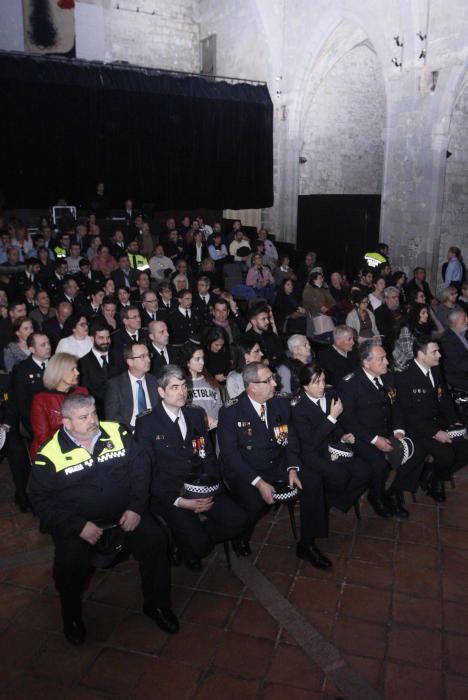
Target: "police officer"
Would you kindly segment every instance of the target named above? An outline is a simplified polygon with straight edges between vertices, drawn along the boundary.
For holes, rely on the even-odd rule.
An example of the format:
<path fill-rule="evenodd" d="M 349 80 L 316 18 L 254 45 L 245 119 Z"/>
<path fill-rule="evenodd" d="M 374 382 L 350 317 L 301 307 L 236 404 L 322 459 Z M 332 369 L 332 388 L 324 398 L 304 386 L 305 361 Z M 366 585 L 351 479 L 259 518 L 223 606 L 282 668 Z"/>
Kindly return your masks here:
<path fill-rule="evenodd" d="M 225 492 L 218 493 L 213 497 L 185 498 L 182 486 L 189 476 L 208 475 L 221 482 L 218 464 L 208 435 L 206 415 L 202 408 L 187 406 L 187 385 L 184 371 L 176 365 L 165 365 L 159 372 L 157 378 L 160 401 L 151 411 L 138 418 L 136 424 L 135 438 L 151 457 L 152 467 L 152 510 L 167 522 L 181 551 L 186 565 L 190 570 L 200 570 L 202 566 L 201 560 L 210 552 L 215 543 L 238 536 L 248 525 L 247 515 Z"/>
<path fill-rule="evenodd" d="M 301 468 L 300 451 L 297 436 L 291 421 L 291 411 L 289 402 L 286 398 L 274 395 L 276 383 L 270 368 L 259 362 L 247 364 L 243 371 L 245 390 L 239 397 L 230 401 L 220 410 L 218 426 L 218 437 L 225 478 L 234 496 L 242 505 L 250 519 L 250 528 L 236 544 L 235 551 L 240 555 L 250 554 L 249 538 L 255 524 L 274 502 L 275 483 L 282 481 L 302 489 L 300 516 L 301 520 L 301 537 L 296 550 L 297 556 L 307 560 L 315 567 L 325 569 L 332 565 L 315 544 L 315 537 L 324 537 L 327 533 L 326 512 L 321 475 L 311 470 Z"/>
<path fill-rule="evenodd" d="M 386 518 L 394 516 L 407 519 L 409 515 L 403 504 L 403 491 L 416 492 L 423 462 L 420 450 L 416 449 L 412 458 L 399 468 L 389 488 L 384 490 L 389 470 L 389 464 L 385 456 L 393 451 L 393 447 L 389 439 L 392 435 L 398 438 L 405 437 L 403 421 L 395 404 L 396 393 L 393 375 L 387 372 L 388 362 L 384 348 L 378 341 L 371 340 L 362 342 L 360 347 L 361 367 L 351 374 L 346 376 L 338 385 L 337 390 L 344 407 L 342 419 L 344 429 L 354 435 L 356 439 L 355 451 L 357 455 L 364 459 L 372 468 L 371 482 L 367 498 L 377 515 Z"/>
<path fill-rule="evenodd" d="M 415 340 L 413 348 L 414 358 L 406 370 L 397 376 L 397 403 L 400 409 L 405 427 L 411 438 L 419 443 L 426 452 L 433 456 L 435 462 L 427 464 L 420 483 L 437 503 L 445 501 L 444 480 L 448 479 L 458 469 L 468 463 L 468 442 L 464 440 L 453 440 L 446 431 L 448 427 L 457 423 L 458 419 L 453 403 L 442 380 L 439 365 L 441 355 L 438 344 L 428 338 L 420 337 Z"/>
<path fill-rule="evenodd" d="M 149 490 L 149 460 L 143 451 L 138 448 L 129 432 L 114 422 L 98 422 L 93 396 L 77 394 L 66 398 L 62 405 L 62 427 L 38 452 L 32 467 L 30 486 L 30 495 L 35 513 L 39 516 L 42 529 L 52 535 L 55 547 L 54 576 L 61 600 L 65 636 L 71 644 L 77 645 L 85 641 L 86 631 L 82 620 L 81 599 L 90 563 L 106 528 L 113 528 L 139 563 L 144 603 L 144 613 L 155 621 L 158 626 L 170 633 L 178 631 L 178 621 L 170 607 L 170 571 L 168 558 L 166 533 L 156 523 L 147 510 L 147 501 Z"/>

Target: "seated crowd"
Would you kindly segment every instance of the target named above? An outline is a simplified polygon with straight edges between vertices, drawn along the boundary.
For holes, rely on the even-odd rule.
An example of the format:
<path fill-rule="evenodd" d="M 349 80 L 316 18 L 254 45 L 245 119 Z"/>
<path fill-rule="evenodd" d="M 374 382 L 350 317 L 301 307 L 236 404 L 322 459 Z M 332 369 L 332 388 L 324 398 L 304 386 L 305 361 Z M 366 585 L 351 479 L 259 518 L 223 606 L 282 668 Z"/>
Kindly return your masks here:
<path fill-rule="evenodd" d="M 211 227 L 200 218 L 184 217 L 178 227 L 171 216 L 157 235 L 138 213 L 105 237 L 94 217 L 69 229 L 53 231 L 45 216 L 33 241 L 22 224 L 14 219 L 0 235 L 0 337 L 3 387 L 2 426 L 7 435 L 5 449 L 15 485 L 15 501 L 22 512 L 33 511 L 55 544 L 54 578 L 61 598 L 65 637 L 75 645 L 85 640 L 80 601 L 90 566 L 125 548 L 139 561 L 145 613 L 167 632 L 177 632 L 178 622 L 170 603 L 170 563 L 201 571 L 203 560 L 217 543 L 229 542 L 237 556 L 249 556 L 251 535 L 258 521 L 274 504 L 299 499 L 300 527 L 296 556 L 323 570 L 333 566 L 315 541 L 327 535 L 330 508 L 359 513 L 359 500 L 364 494 L 378 517 L 408 519 L 404 495 L 423 490 L 438 503 L 446 500 L 445 484 L 468 460 L 461 400 L 468 394 L 468 285 L 460 272 L 460 250 L 450 248 L 441 300 L 433 295 L 419 266 L 408 283 L 405 273 L 391 270 L 386 247 L 381 246 L 385 262 L 375 269 L 363 267 L 351 282 L 343 270 L 325 270 L 311 251 L 295 269 L 289 255 L 280 253 L 264 228 L 251 240 L 237 220 L 228 233 L 218 221 Z"/>

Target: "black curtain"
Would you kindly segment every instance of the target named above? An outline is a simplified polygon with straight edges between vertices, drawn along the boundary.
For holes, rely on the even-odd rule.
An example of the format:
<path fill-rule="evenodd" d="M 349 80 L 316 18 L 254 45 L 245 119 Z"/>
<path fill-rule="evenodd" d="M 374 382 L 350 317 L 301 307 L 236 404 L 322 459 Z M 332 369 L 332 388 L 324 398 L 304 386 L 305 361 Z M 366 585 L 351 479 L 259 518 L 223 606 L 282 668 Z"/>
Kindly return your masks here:
<path fill-rule="evenodd" d="M 4 54 L 0 56 L 0 86 L 3 104 L 2 129 L 3 190 L 9 207 L 39 207 L 53 203 L 62 196 L 69 203 L 86 206 L 94 194 L 96 182 L 104 181 L 112 206 L 120 206 L 126 196 L 154 203 L 156 209 L 207 207 L 211 209 L 269 207 L 273 202 L 272 157 L 272 103 L 266 86 L 210 80 L 195 76 L 182 76 L 126 67 Z"/>

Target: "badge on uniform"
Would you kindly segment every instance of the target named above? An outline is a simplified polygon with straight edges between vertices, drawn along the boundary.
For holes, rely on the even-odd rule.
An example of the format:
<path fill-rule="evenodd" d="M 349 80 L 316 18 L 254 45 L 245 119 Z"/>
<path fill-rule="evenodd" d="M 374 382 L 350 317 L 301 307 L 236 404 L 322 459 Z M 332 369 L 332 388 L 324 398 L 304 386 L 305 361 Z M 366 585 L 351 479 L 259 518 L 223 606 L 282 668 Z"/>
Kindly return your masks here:
<path fill-rule="evenodd" d="M 205 442 L 204 437 L 200 437 L 193 440 L 192 439 L 193 454 L 198 454 L 198 456 L 203 460 L 206 456 Z"/>
<path fill-rule="evenodd" d="M 387 391 L 387 395 L 391 403 L 395 403 L 394 402 L 396 398 L 396 392 L 395 388 L 392 387 Z"/>
<path fill-rule="evenodd" d="M 240 428 L 246 428 L 247 435 L 250 437 L 254 434 L 252 430 L 250 421 L 238 421 L 236 425 Z"/>
<path fill-rule="evenodd" d="M 437 388 L 437 397 L 439 401 L 441 400 L 443 392 L 442 393 L 442 388 L 443 387 L 439 386 Z"/>
<path fill-rule="evenodd" d="M 288 443 L 288 428 L 287 424 L 283 424 L 278 426 L 274 426 L 274 433 L 277 444 L 281 446 L 286 446 Z"/>
<path fill-rule="evenodd" d="M 158 441 L 163 440 L 165 439 L 165 435 L 162 435 L 158 434 L 154 436 L 154 439 Z"/>

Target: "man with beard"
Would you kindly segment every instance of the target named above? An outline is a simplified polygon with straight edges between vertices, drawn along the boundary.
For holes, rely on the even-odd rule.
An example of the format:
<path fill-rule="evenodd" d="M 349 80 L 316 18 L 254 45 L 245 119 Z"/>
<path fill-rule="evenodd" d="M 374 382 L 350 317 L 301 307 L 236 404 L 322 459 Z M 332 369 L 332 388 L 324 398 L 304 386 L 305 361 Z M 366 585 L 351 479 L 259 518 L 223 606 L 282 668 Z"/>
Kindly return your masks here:
<path fill-rule="evenodd" d="M 111 343 L 110 334 L 108 327 L 104 322 L 97 322 L 91 327 L 90 334 L 93 339 L 93 348 L 79 360 L 79 368 L 81 384 L 87 387 L 96 400 L 96 408 L 98 416 L 102 421 L 105 415 L 104 405 L 106 390 L 108 380 L 113 373 L 113 368 L 109 351 Z"/>

